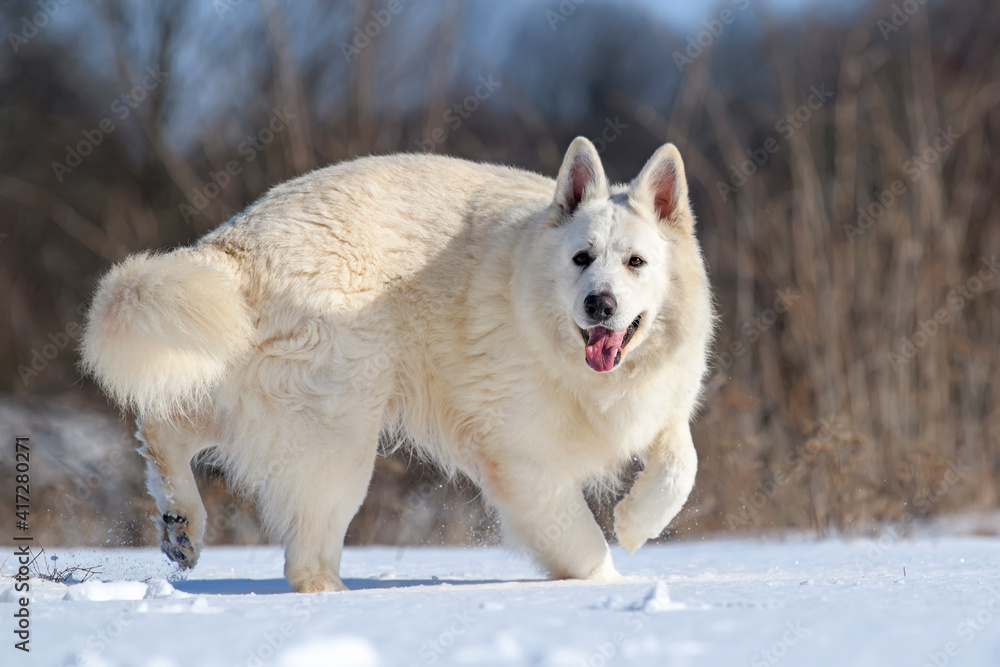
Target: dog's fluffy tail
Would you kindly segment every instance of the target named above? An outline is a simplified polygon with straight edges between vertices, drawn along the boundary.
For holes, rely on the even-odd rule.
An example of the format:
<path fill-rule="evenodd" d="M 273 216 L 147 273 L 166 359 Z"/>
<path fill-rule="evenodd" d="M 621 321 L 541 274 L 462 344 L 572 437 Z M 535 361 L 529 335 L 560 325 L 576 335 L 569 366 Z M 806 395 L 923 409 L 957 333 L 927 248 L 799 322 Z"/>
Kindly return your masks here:
<path fill-rule="evenodd" d="M 186 411 L 197 404 L 252 344 L 253 328 L 248 306 L 238 290 L 238 279 L 224 255 L 212 261 L 200 250 L 182 249 L 163 255 L 140 254 L 130 257 L 114 267 L 100 282 L 87 317 L 81 347 L 84 370 L 95 376 L 108 395 L 125 408 L 130 408 L 141 414 L 166 414 Z"/>

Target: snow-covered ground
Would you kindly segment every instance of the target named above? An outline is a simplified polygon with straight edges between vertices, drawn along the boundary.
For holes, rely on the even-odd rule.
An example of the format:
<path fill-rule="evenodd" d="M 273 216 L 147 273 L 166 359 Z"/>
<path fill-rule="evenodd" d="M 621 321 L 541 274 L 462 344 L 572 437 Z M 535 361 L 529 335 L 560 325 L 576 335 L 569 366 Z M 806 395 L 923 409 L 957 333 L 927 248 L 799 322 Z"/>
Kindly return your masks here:
<path fill-rule="evenodd" d="M 614 585 L 542 581 L 528 560 L 500 549 L 420 548 L 348 548 L 342 571 L 351 593 L 293 595 L 282 577 L 282 554 L 274 547 L 209 547 L 188 579 L 166 581 L 174 572 L 156 550 L 53 550 L 59 567 L 78 565 L 101 569 L 100 580 L 70 586 L 32 580 L 30 656 L 13 649 L 12 614 L 17 608 L 10 578 L 0 578 L 0 613 L 4 617 L 0 665 L 249 666 L 267 664 L 285 667 L 380 665 L 387 667 L 417 665 L 806 665 L 811 666 L 1000 665 L 1000 538 L 954 538 L 908 541 L 887 536 L 877 541 L 686 542 L 646 547 L 632 557 L 617 549 L 614 560 L 630 581 Z"/>

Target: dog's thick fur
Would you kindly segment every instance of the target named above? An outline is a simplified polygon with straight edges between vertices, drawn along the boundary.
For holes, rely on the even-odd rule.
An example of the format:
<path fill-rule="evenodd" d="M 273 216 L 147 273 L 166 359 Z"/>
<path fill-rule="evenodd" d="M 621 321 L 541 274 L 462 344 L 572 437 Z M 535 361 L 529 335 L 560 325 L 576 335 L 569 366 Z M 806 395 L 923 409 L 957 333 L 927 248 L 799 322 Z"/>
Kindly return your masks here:
<path fill-rule="evenodd" d="M 556 181 L 519 170 L 430 155 L 370 157 L 330 166 L 275 187 L 265 197 L 188 249 L 129 257 L 101 279 L 82 340 L 83 365 L 122 406 L 136 410 L 150 488 L 161 514 L 164 552 L 181 566 L 194 566 L 203 541 L 207 518 L 190 467 L 194 455 L 211 446 L 235 483 L 256 496 L 265 523 L 286 545 L 285 576 L 297 591 L 342 590 L 339 568 L 344 532 L 366 494 L 381 433 L 399 434 L 450 471 L 461 471 L 479 484 L 499 511 L 506 532 L 534 553 L 554 577 L 618 579 L 605 539 L 583 497 L 586 484 L 612 476 L 637 455 L 646 467 L 615 512 L 616 538 L 632 552 L 661 533 L 681 508 L 695 482 L 696 458 L 689 427 L 704 375 L 713 319 L 706 269 L 695 237 L 682 160 L 672 144 L 660 148 L 630 185 L 611 186 L 593 144 L 579 137 L 570 147 Z"/>

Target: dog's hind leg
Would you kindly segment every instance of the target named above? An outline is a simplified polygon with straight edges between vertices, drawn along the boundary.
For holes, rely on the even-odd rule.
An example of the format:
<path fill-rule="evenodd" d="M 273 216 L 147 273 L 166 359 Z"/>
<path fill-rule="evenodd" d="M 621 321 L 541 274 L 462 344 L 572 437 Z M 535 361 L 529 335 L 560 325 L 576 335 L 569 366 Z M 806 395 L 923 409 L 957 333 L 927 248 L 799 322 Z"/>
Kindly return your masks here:
<path fill-rule="evenodd" d="M 286 417 L 282 426 L 282 448 L 266 473 L 266 477 L 257 483 L 259 504 L 265 521 L 272 532 L 282 536 L 285 547 L 285 577 L 297 592 L 312 592 L 346 590 L 339 573 L 344 538 L 349 524 L 364 500 L 373 470 L 378 444 L 379 422 L 370 411 L 359 408 L 354 415 L 342 411 L 336 418 L 304 414 Z"/>
<path fill-rule="evenodd" d="M 161 530 L 161 548 L 168 558 L 183 568 L 191 568 L 196 564 L 203 544 L 206 521 L 206 514 L 191 467 L 191 461 L 206 445 L 204 434 L 199 431 L 197 423 L 180 418 L 174 421 L 139 418 L 136 436 L 143 444 L 138 450 L 146 461 L 147 486 L 157 505 L 157 521 Z"/>

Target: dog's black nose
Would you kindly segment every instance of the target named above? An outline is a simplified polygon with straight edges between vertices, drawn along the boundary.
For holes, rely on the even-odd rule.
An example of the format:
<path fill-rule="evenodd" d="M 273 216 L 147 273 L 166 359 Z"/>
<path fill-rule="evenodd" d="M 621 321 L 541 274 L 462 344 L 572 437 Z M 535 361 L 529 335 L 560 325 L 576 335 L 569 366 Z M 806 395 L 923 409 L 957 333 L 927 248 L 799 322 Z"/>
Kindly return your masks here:
<path fill-rule="evenodd" d="M 604 320 L 610 318 L 615 314 L 617 307 L 617 302 L 613 295 L 609 292 L 602 292 L 598 293 L 593 293 L 587 296 L 584 301 L 584 308 L 588 316 L 596 320 Z"/>

